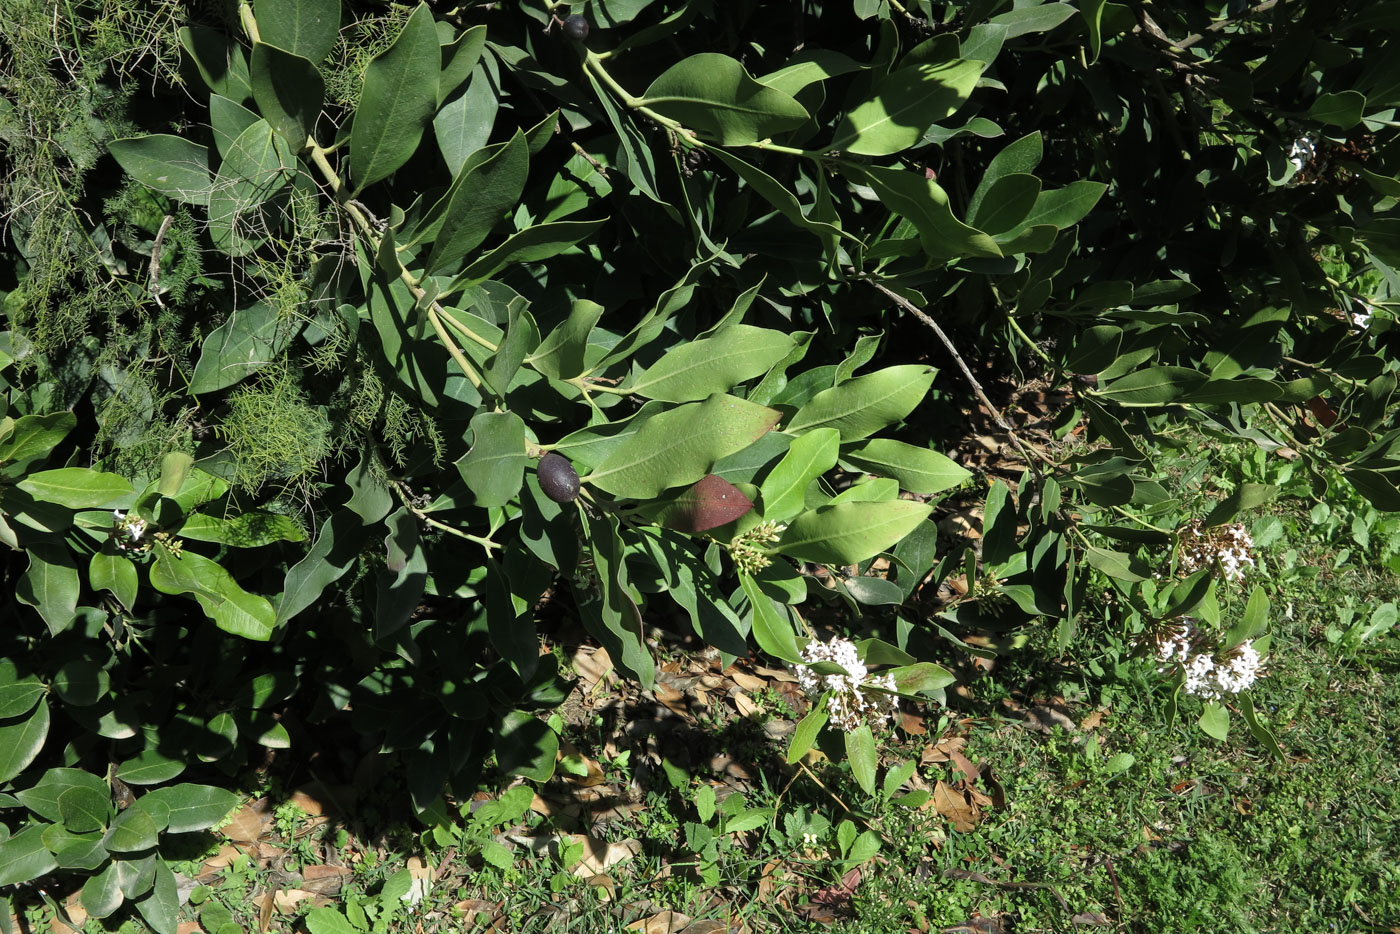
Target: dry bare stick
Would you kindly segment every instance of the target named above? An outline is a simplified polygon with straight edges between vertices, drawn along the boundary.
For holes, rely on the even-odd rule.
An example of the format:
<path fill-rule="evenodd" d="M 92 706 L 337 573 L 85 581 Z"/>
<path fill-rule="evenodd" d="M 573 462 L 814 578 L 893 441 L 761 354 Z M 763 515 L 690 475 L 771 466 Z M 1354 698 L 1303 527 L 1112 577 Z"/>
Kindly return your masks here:
<path fill-rule="evenodd" d="M 866 280 L 873 286 L 916 317 L 936 334 L 959 367 L 980 401 L 1001 428 L 1009 433 L 1013 431 L 1012 427 L 988 398 L 977 380 L 947 335 L 931 317 L 909 301 L 877 281 Z"/>
<path fill-rule="evenodd" d="M 165 307 L 160 295 L 160 290 L 159 278 L 164 238 L 173 221 L 173 216 L 166 214 L 153 241 L 150 265 L 150 292 L 157 305 L 163 310 Z"/>

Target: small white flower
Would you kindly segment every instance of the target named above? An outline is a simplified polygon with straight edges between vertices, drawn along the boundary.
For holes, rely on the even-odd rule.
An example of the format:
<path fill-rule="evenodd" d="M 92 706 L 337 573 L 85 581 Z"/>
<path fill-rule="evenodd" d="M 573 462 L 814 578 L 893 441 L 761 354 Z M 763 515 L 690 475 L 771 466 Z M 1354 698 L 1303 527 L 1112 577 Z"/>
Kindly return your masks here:
<path fill-rule="evenodd" d="M 866 688 L 881 688 L 892 692 L 896 689 L 893 677 L 888 674 L 871 678 L 867 668 L 860 660 L 854 642 L 837 637 L 825 644 L 812 640 L 802 651 L 802 659 L 809 665 L 821 662 L 832 662 L 841 667 L 846 674 L 822 675 L 805 666 L 798 669 L 799 686 L 814 700 L 829 691 L 828 710 L 833 724 L 848 733 L 865 723 L 877 728 L 889 716 L 893 716 L 898 708 L 897 697 Z"/>

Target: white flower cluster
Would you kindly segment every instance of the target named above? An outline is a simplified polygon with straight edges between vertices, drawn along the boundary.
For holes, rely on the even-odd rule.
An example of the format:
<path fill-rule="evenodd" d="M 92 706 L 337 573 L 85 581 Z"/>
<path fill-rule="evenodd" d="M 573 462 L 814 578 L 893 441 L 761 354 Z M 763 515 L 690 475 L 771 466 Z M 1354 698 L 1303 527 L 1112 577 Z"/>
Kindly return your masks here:
<path fill-rule="evenodd" d="M 1184 669 L 1186 677 L 1183 687 L 1187 693 L 1208 700 L 1215 700 L 1227 694 L 1236 694 L 1250 687 L 1259 675 L 1261 659 L 1250 639 L 1233 649 L 1222 664 L 1213 655 L 1205 652 L 1193 654 L 1190 622 L 1184 627 L 1158 642 L 1157 656 L 1164 666 L 1178 664 Z"/>
<path fill-rule="evenodd" d="M 878 728 L 887 716 L 892 717 L 898 710 L 897 698 L 892 695 L 864 689 L 870 687 L 894 691 L 896 687 L 892 675 L 871 677 L 865 665 L 860 661 L 855 643 L 838 637 L 825 644 L 812 640 L 802 651 L 802 659 L 809 665 L 821 662 L 830 662 L 840 666 L 847 673 L 824 675 L 805 667 L 799 668 L 797 673 L 800 686 L 814 700 L 826 692 L 831 692 L 827 707 L 832 723 L 847 733 L 865 723 Z"/>
<path fill-rule="evenodd" d="M 1375 308 L 1364 300 L 1357 298 L 1354 302 L 1359 311 L 1353 311 L 1350 316 L 1353 325 L 1363 330 L 1369 327 L 1372 319 Z"/>
<path fill-rule="evenodd" d="M 1322 171 L 1326 168 L 1328 160 L 1326 155 L 1319 147 L 1320 138 L 1316 132 L 1308 132 L 1300 135 L 1293 141 L 1286 156 L 1293 172 L 1287 183 L 1287 187 L 1312 184 L 1317 181 Z"/>
<path fill-rule="evenodd" d="M 131 515 L 121 510 L 114 510 L 114 527 L 113 531 L 116 536 L 116 545 L 118 549 L 125 550 L 138 549 L 142 547 L 140 541 L 147 527 L 147 522 L 139 517 Z"/>
<path fill-rule="evenodd" d="M 1193 520 L 1180 534 L 1182 548 L 1181 567 L 1187 574 L 1218 563 L 1225 580 L 1238 581 L 1244 578 L 1246 565 L 1251 568 L 1256 566 L 1252 555 L 1253 541 L 1248 531 L 1240 524 L 1203 531 L 1198 520 Z"/>

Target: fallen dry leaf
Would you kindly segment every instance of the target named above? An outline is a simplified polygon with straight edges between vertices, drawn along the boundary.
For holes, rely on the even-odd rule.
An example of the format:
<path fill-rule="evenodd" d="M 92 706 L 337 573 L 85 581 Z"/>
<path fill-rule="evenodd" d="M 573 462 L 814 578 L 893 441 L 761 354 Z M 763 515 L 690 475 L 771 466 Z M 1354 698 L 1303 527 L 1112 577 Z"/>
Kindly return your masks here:
<path fill-rule="evenodd" d="M 226 825 L 219 829 L 219 833 L 231 840 L 242 843 L 253 843 L 261 837 L 268 817 L 265 802 L 253 802 L 238 809 Z"/>
<path fill-rule="evenodd" d="M 1079 925 L 1104 926 L 1109 926 L 1114 923 L 1101 913 L 1095 912 L 1082 912 L 1071 916 L 1072 923 Z"/>
<path fill-rule="evenodd" d="M 928 732 L 924 725 L 924 719 L 920 715 L 900 710 L 900 726 L 903 731 L 912 736 L 924 735 Z"/>
<path fill-rule="evenodd" d="M 769 685 L 765 679 L 750 674 L 732 666 L 725 673 L 740 687 L 746 691 L 753 692 L 761 690 Z"/>
<path fill-rule="evenodd" d="M 741 691 L 736 691 L 730 696 L 737 710 L 741 716 L 748 717 L 752 716 L 760 712 L 762 708 L 757 704 L 746 694 Z"/>
<path fill-rule="evenodd" d="M 967 746 L 967 738 L 959 736 L 946 736 L 933 746 L 925 748 L 921 756 L 921 763 L 925 765 L 946 762 L 950 761 L 952 752 L 960 752 Z"/>
<path fill-rule="evenodd" d="M 1109 711 L 1108 708 L 1102 708 L 1093 711 L 1083 718 L 1080 724 L 1081 730 L 1090 731 L 1096 729 L 1102 722 Z"/>
<path fill-rule="evenodd" d="M 574 842 L 584 842 L 584 856 L 572 870 L 575 875 L 588 876 L 600 875 L 612 866 L 629 859 L 641 852 L 642 846 L 640 839 L 632 838 L 607 844 L 602 840 L 584 835 L 571 835 Z"/>
<path fill-rule="evenodd" d="M 731 928 L 726 923 L 713 920 L 702 920 L 691 923 L 677 934 L 729 934 Z"/>
<path fill-rule="evenodd" d="M 755 666 L 756 673 L 775 681 L 781 682 L 794 683 L 798 680 L 795 675 L 785 670 L 774 669 L 763 666 Z"/>
<path fill-rule="evenodd" d="M 601 679 L 607 686 L 619 680 L 614 671 L 614 664 L 605 648 L 581 647 L 572 658 L 571 663 L 575 671 L 579 676 L 579 688 L 586 694 L 590 693 Z"/>
<path fill-rule="evenodd" d="M 957 771 L 960 771 L 965 778 L 971 780 L 976 779 L 980 773 L 980 769 L 964 756 L 962 752 L 956 749 L 948 750 L 949 760 Z"/>
<path fill-rule="evenodd" d="M 648 918 L 637 920 L 627 925 L 624 930 L 638 934 L 671 934 L 687 925 L 690 920 L 688 916 L 668 910 L 656 914 Z"/>
<path fill-rule="evenodd" d="M 177 924 L 177 934 L 203 934 L 203 930 L 201 926 L 198 922 L 190 921 L 184 921 Z"/>
<path fill-rule="evenodd" d="M 315 893 L 299 888 L 279 890 L 274 894 L 273 900 L 275 909 L 282 913 L 290 913 L 296 910 L 296 905 L 303 900 L 315 897 Z"/>
<path fill-rule="evenodd" d="M 960 832 L 971 832 L 980 820 L 980 809 L 968 802 L 964 795 L 953 790 L 946 782 L 938 781 L 935 786 L 931 803 L 938 813 L 952 822 L 955 829 Z"/>
<path fill-rule="evenodd" d="M 349 868 L 325 865 L 308 865 L 303 870 L 303 877 L 302 888 L 314 894 L 325 895 L 332 895 L 337 893 L 351 874 Z"/>
<path fill-rule="evenodd" d="M 579 775 L 568 769 L 561 769 L 560 773 L 565 780 L 576 787 L 586 788 L 598 785 L 605 781 L 605 775 L 599 763 L 581 753 L 573 743 L 567 740 L 562 740 L 559 745 L 558 760 L 570 759 L 572 764 L 581 764 L 586 770 L 586 775 Z"/>
<path fill-rule="evenodd" d="M 1065 713 L 1053 707 L 1047 706 L 1037 706 L 1027 712 L 1027 723 L 1048 734 L 1056 725 L 1067 732 L 1077 732 L 1078 728 L 1072 719 Z"/>

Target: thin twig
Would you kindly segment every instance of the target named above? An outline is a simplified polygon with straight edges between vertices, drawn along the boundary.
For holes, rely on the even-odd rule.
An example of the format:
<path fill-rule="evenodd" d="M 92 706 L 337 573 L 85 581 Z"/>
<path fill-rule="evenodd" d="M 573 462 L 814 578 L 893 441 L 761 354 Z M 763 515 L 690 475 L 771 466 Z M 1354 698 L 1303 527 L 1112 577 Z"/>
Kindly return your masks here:
<path fill-rule="evenodd" d="M 161 291 L 159 281 L 164 238 L 173 221 L 173 215 L 166 214 L 154 239 L 151 253 L 150 268 L 150 293 L 157 305 L 164 311 L 165 307 L 160 295 Z"/>
<path fill-rule="evenodd" d="M 985 394 L 980 384 L 947 335 L 933 319 L 906 299 L 877 281 L 867 280 L 870 284 L 916 317 L 936 334 L 955 361 L 980 401 L 992 416 L 1000 428 L 1008 432 L 1012 432 L 1012 427 Z"/>
<path fill-rule="evenodd" d="M 1185 50 L 1198 43 L 1209 34 L 1223 29 L 1235 24 L 1255 14 L 1265 12 L 1277 5 L 1278 0 L 1264 0 L 1237 17 L 1222 20 L 1212 24 L 1199 33 L 1189 36 L 1175 45 L 1179 49 Z"/>

